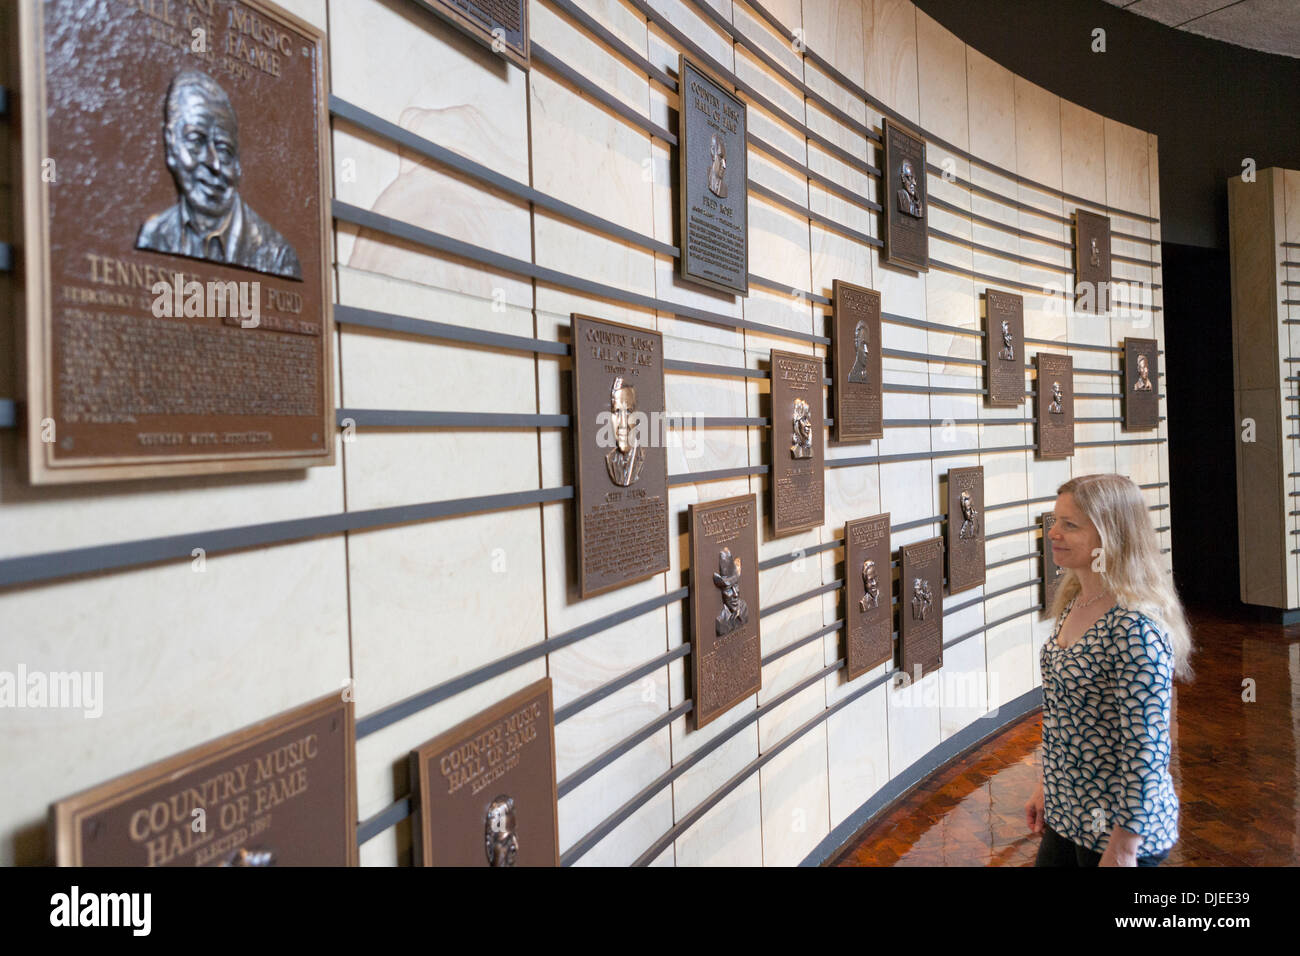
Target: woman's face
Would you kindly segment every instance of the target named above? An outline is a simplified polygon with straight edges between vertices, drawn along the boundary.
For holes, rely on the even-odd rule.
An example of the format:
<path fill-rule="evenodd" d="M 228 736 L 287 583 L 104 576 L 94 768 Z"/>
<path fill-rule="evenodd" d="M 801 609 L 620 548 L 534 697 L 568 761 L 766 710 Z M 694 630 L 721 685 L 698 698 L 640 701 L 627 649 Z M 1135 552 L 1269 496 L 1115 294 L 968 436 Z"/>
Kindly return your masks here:
<path fill-rule="evenodd" d="M 1052 546 L 1054 559 L 1058 566 L 1075 570 L 1091 568 L 1094 558 L 1094 552 L 1101 547 L 1101 539 L 1096 527 L 1083 513 L 1070 493 L 1060 493 L 1057 498 L 1054 510 L 1056 520 L 1048 536 Z"/>

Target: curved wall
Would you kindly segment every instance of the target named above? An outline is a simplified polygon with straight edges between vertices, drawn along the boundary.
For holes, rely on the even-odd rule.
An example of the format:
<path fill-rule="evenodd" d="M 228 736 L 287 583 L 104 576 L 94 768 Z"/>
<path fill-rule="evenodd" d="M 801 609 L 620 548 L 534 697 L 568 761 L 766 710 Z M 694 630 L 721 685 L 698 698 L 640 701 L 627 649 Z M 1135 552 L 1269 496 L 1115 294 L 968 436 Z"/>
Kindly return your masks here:
<path fill-rule="evenodd" d="M 329 29 L 332 79 L 339 419 L 352 421 L 337 467 L 283 475 L 135 482 L 98 489 L 30 489 L 16 467 L 16 433 L 0 431 L 0 668 L 104 671 L 106 705 L 98 721 L 55 711 L 1 713 L 0 764 L 9 769 L 0 815 L 0 861 L 40 860 L 49 801 L 356 681 L 361 862 L 379 866 L 410 861 L 408 750 L 543 675 L 554 681 L 561 851 L 565 864 L 791 864 L 822 859 L 870 810 L 937 761 L 1033 704 L 1042 639 L 1038 518 L 1070 475 L 1118 470 L 1142 484 L 1164 547 L 1169 548 L 1166 431 L 1128 434 L 1119 427 L 1118 366 L 1125 334 L 1162 339 L 1156 139 L 1072 104 L 1003 70 L 903 0 L 746 3 L 664 0 L 534 0 L 532 70 L 509 66 L 408 0 L 294 0 L 286 6 Z M 764 689 L 701 731 L 688 730 L 685 513 L 688 503 L 754 492 L 766 511 L 765 367 L 770 347 L 825 355 L 831 283 L 839 277 L 883 292 L 886 437 L 875 443 L 827 446 L 826 525 L 779 541 L 760 530 Z M 659 329 L 664 334 L 668 412 L 712 417 L 698 444 L 670 449 L 671 571 L 584 602 L 576 595 L 567 345 L 570 312 Z M 883 666 L 851 683 L 843 680 L 839 632 L 844 520 L 890 511 L 894 547 L 941 533 L 940 481 L 951 466 L 985 466 L 988 583 L 946 601 L 944 668 L 910 687 L 896 687 Z M 751 295 L 736 300 L 684 284 L 675 274 L 675 69 L 683 48 L 735 81 L 749 108 Z M 1035 461 L 1032 410 L 982 407 L 981 295 L 987 286 L 1023 293 L 1028 343 L 1075 355 L 1077 451 L 1068 461 Z M 919 277 L 880 266 L 875 197 L 881 111 L 920 127 L 929 138 L 932 270 Z M 1156 285 L 1150 305 L 1102 317 L 1071 313 L 1071 213 L 1077 206 L 1113 216 L 1115 278 Z M 188 556 L 198 540 L 212 543 L 201 574 Z M 13 369 L 3 365 L 0 394 L 14 394 Z"/>

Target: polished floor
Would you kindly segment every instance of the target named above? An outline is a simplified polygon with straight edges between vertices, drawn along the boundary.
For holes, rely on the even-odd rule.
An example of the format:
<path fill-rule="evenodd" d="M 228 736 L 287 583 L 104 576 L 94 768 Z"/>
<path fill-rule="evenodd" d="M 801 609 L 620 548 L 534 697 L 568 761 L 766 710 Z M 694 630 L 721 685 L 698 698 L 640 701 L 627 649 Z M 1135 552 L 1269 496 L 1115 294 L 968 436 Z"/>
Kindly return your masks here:
<path fill-rule="evenodd" d="M 1300 628 L 1266 623 L 1244 611 L 1237 613 L 1190 611 L 1196 649 L 1194 682 L 1175 685 L 1172 773 L 1180 798 L 1180 839 L 1163 866 L 1293 866 L 1300 863 Z M 882 817 L 852 839 L 832 862 L 840 866 L 1032 866 L 1041 837 L 1028 831 L 1023 807 L 1037 785 L 1042 716 L 1036 712 L 958 759 L 902 797 Z"/>

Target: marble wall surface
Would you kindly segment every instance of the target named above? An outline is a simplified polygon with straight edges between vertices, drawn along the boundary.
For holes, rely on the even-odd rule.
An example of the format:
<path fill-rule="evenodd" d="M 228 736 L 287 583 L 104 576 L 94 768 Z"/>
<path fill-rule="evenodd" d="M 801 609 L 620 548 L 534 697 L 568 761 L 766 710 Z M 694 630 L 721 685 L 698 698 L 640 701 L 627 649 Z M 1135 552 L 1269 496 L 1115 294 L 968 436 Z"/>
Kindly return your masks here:
<path fill-rule="evenodd" d="M 559 803 L 560 850 L 575 865 L 796 865 L 881 788 L 954 734 L 1039 685 L 1038 650 L 1051 628 L 1038 612 L 1039 538 L 1040 501 L 1071 475 L 1116 470 L 1145 485 L 1155 524 L 1169 526 L 1166 447 L 1119 426 L 1119 349 L 1126 334 L 1164 338 L 1161 311 L 1117 309 L 1101 316 L 1072 313 L 1071 212 L 1112 209 L 1116 261 L 1115 275 L 1159 307 L 1156 138 L 1061 100 L 979 54 L 905 0 L 766 0 L 774 23 L 741 0 L 573 0 L 577 7 L 649 64 L 675 75 L 681 35 L 763 98 L 749 103 L 749 130 L 781 154 L 750 147 L 750 178 L 827 223 L 765 196 L 749 196 L 750 296 L 722 296 L 681 280 L 671 255 L 548 212 L 338 119 L 331 135 L 336 199 L 532 264 L 635 294 L 632 303 L 539 281 L 340 222 L 335 230 L 336 300 L 345 305 L 555 342 L 568 341 L 570 313 L 581 312 L 662 332 L 667 359 L 729 368 L 734 374 L 668 371 L 667 410 L 739 419 L 770 416 L 766 370 L 770 348 L 826 356 L 827 305 L 836 277 L 881 291 L 884 323 L 884 439 L 826 447 L 826 524 L 779 540 L 760 530 L 761 601 L 764 665 L 762 690 L 701 731 L 674 710 L 689 698 L 686 662 L 679 655 L 564 719 L 555 730 L 560 782 L 643 730 L 639 742 L 563 793 Z M 358 744 L 358 813 L 365 821 L 409 794 L 408 750 L 542 676 L 551 677 L 558 709 L 690 642 L 689 603 L 664 597 L 682 587 L 689 558 L 684 516 L 690 503 L 752 492 L 769 509 L 766 475 L 710 473 L 768 464 L 765 427 L 711 426 L 669 452 L 671 567 L 666 574 L 584 601 L 576 594 L 573 501 L 478 512 L 215 556 L 202 576 L 180 562 L 0 592 L 1 663 L 103 670 L 115 702 L 99 720 L 1 714 L 0 766 L 20 768 L 0 805 L 0 863 L 36 860 L 49 801 L 354 681 L 358 719 L 508 655 L 559 638 L 643 601 L 652 609 L 478 684 L 366 736 Z M 332 93 L 342 99 L 508 177 L 659 243 L 677 243 L 676 149 L 546 65 L 520 72 L 409 0 L 295 0 L 294 11 L 329 28 Z M 333 468 L 286 475 L 133 483 L 94 493 L 26 488 L 15 466 L 15 434 L 0 431 L 0 556 L 320 514 L 560 487 L 575 481 L 567 428 L 359 428 Z M 944 668 L 907 687 L 880 681 L 885 665 L 849 683 L 839 669 L 843 522 L 888 510 L 895 547 L 937 535 L 946 472 L 965 465 L 984 466 L 989 570 L 986 585 L 951 598 Z M 567 358 L 340 325 L 336 354 L 340 408 L 569 414 L 570 367 Z M 984 289 L 992 286 L 1024 293 L 1027 371 L 1039 346 L 1075 356 L 1079 451 L 1068 461 L 1036 461 L 1031 408 L 987 409 L 980 398 Z M 881 104 L 945 143 L 929 145 L 931 213 L 933 268 L 919 276 L 882 266 L 879 248 L 835 227 L 878 237 L 875 177 Z M 547 0 L 530 0 L 533 41 L 638 117 L 675 130 L 678 95 Z M 409 863 L 410 828 L 404 821 L 361 845 L 363 865 Z M 711 312 L 725 321 L 701 322 L 646 301 Z"/>

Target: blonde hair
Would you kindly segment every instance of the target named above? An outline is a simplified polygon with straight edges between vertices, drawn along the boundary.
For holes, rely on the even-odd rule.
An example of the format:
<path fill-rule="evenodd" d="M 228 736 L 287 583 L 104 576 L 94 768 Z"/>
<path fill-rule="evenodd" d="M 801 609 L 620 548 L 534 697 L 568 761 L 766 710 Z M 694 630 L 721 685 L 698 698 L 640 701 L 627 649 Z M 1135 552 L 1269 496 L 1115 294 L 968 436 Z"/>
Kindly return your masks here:
<path fill-rule="evenodd" d="M 1145 499 L 1137 485 L 1126 477 L 1115 474 L 1094 474 L 1071 479 L 1058 487 L 1058 494 L 1069 493 L 1100 536 L 1103 560 L 1099 574 L 1104 589 L 1115 596 L 1120 607 L 1144 613 L 1169 635 L 1173 653 L 1174 676 L 1187 682 L 1195 676 L 1190 661 L 1194 647 L 1189 627 L 1170 572 L 1165 569 Z M 1051 607 L 1052 618 L 1058 618 L 1066 606 L 1082 589 L 1077 575 L 1072 569 L 1062 569 L 1062 578 Z"/>

